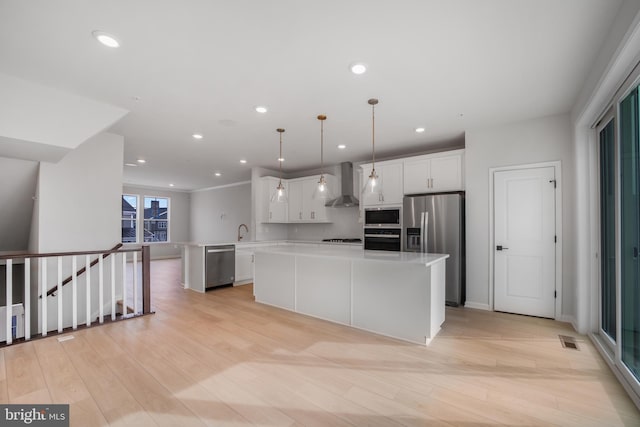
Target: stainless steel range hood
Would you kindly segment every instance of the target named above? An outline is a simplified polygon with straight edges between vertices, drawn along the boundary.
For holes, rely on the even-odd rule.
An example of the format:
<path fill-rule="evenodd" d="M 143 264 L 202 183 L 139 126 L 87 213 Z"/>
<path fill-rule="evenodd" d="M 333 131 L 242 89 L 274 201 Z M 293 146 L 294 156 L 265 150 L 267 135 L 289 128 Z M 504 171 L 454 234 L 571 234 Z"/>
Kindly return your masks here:
<path fill-rule="evenodd" d="M 336 198 L 327 202 L 324 206 L 331 207 L 355 207 L 359 206 L 359 200 L 353 196 L 353 166 L 351 162 L 343 162 L 341 165 L 341 170 L 342 178 L 341 180 L 342 194 Z"/>

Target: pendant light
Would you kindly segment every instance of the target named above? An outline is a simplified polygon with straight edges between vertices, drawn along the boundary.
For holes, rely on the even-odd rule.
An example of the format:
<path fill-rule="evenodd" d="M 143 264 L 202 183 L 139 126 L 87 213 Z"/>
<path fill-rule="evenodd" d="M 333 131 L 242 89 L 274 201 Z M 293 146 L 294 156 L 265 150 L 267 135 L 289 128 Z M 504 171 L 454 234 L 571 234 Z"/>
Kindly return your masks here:
<path fill-rule="evenodd" d="M 283 160 L 282 153 L 282 134 L 286 130 L 278 127 L 277 131 L 280 135 L 279 150 L 279 156 L 278 160 L 279 164 L 279 183 L 274 193 L 271 198 L 271 202 L 282 203 L 287 203 L 287 197 L 285 188 L 282 182 L 282 164 Z"/>
<path fill-rule="evenodd" d="M 374 197 L 374 199 L 377 194 L 379 200 L 382 193 L 381 184 L 380 180 L 376 172 L 375 167 L 375 107 L 378 103 L 378 99 L 373 98 L 368 100 L 368 104 L 371 105 L 372 111 L 372 168 L 371 173 L 368 178 L 363 188 L 362 193 L 362 197 Z"/>
<path fill-rule="evenodd" d="M 325 201 L 333 198 L 329 187 L 326 181 L 324 174 L 323 151 L 323 124 L 327 117 L 324 115 L 318 115 L 317 118 L 320 122 L 321 126 L 320 138 L 321 144 L 321 172 L 318 184 L 315 189 L 312 196 L 314 200 L 321 200 Z"/>

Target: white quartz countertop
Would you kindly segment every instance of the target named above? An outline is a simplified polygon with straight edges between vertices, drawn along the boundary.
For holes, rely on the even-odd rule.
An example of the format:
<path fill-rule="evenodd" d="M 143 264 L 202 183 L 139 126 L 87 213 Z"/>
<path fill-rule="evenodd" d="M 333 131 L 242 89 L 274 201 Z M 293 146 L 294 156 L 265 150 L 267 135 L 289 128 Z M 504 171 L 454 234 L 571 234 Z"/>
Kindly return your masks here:
<path fill-rule="evenodd" d="M 446 254 L 419 253 L 363 250 L 361 247 L 318 247 L 287 244 L 273 246 L 267 246 L 255 249 L 255 253 L 268 253 L 289 255 L 319 257 L 326 257 L 356 260 L 391 262 L 421 264 L 428 266 L 444 260 L 450 256 Z"/>
<path fill-rule="evenodd" d="M 221 241 L 203 242 L 199 241 L 189 242 L 180 242 L 175 244 L 186 246 L 191 246 L 202 247 L 211 246 L 234 245 L 239 249 L 243 247 L 253 247 L 294 244 L 333 245 L 347 246 L 349 247 L 362 248 L 362 242 L 358 243 L 336 242 L 308 241 L 309 240 L 279 240 L 275 241 L 242 241 L 238 242 L 228 241 Z"/>

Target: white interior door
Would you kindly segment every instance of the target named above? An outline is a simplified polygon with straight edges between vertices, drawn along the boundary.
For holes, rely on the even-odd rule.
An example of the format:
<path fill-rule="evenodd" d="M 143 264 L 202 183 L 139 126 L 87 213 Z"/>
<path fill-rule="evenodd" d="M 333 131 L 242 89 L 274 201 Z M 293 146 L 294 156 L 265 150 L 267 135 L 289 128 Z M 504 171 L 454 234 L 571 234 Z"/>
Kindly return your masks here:
<path fill-rule="evenodd" d="M 555 254 L 556 246 L 555 209 L 555 167 L 534 168 L 494 172 L 494 310 L 499 311 L 554 318 L 555 313 Z"/>

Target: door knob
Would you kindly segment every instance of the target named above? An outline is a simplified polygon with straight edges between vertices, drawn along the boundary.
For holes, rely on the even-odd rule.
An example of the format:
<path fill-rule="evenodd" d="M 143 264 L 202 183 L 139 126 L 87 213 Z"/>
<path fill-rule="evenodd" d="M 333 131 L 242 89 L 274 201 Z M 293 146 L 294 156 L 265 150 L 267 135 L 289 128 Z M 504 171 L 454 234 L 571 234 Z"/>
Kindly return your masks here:
<path fill-rule="evenodd" d="M 497 245 L 496 248 L 497 251 L 507 250 L 508 248 L 506 247 L 501 246 L 503 245 Z"/>

